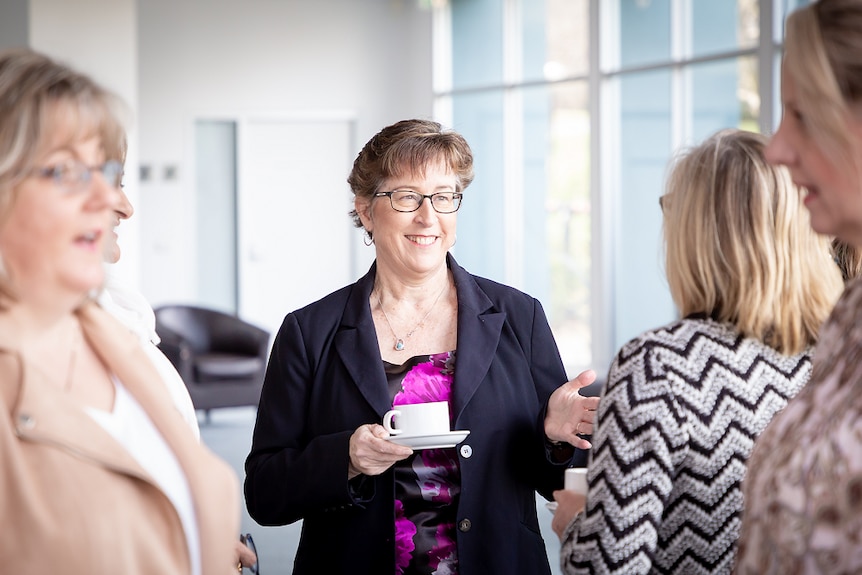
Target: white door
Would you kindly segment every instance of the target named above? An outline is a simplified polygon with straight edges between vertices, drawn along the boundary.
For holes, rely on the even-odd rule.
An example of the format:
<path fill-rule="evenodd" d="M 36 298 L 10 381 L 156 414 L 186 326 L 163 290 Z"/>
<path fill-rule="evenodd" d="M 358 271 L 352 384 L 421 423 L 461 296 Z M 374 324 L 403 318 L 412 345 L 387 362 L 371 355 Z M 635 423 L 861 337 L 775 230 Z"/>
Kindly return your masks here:
<path fill-rule="evenodd" d="M 197 224 L 197 304 L 229 313 L 237 313 L 237 256 L 236 173 L 237 169 L 236 148 L 237 121 L 233 120 L 210 120 L 200 119 L 195 121 L 195 145 Z"/>
<path fill-rule="evenodd" d="M 274 335 L 286 314 L 318 299 L 351 281 L 351 238 L 355 239 L 349 212 L 352 208 L 352 195 L 346 182 L 353 160 L 352 140 L 353 124 L 350 118 L 273 118 L 245 119 L 240 123 L 239 140 L 238 233 L 239 316 L 269 330 Z"/>

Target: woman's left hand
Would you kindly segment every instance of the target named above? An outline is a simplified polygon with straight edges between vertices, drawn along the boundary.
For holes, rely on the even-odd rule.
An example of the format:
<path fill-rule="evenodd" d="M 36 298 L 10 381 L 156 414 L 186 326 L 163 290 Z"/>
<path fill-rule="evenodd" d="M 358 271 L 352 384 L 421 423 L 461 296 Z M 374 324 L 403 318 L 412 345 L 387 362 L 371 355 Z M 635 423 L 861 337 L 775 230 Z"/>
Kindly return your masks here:
<path fill-rule="evenodd" d="M 258 559 L 255 553 L 245 544 L 240 541 L 235 541 L 235 553 L 237 566 L 239 572 L 244 568 L 249 568 L 257 563 Z"/>
<path fill-rule="evenodd" d="M 558 490 L 553 492 L 554 499 L 557 503 L 557 507 L 554 513 L 551 526 L 562 542 L 564 531 L 578 513 L 584 510 L 586 498 L 583 494 L 570 490 Z"/>
<path fill-rule="evenodd" d="M 599 403 L 599 397 L 586 397 L 580 394 L 580 389 L 593 383 L 597 377 L 593 370 L 586 370 L 570 381 L 557 388 L 551 395 L 544 423 L 545 435 L 549 440 L 565 442 L 582 449 L 589 449 L 592 445 L 579 435 L 592 435 L 595 418 L 595 412 Z"/>

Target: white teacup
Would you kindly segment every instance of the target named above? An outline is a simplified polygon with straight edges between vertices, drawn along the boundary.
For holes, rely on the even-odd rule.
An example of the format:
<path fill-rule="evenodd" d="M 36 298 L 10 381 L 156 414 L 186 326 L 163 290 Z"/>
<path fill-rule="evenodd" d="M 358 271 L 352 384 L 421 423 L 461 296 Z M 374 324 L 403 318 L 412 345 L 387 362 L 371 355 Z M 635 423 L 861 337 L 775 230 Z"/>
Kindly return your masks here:
<path fill-rule="evenodd" d="M 586 495 L 588 486 L 586 477 L 587 469 L 585 468 L 565 468 L 564 483 L 564 489 L 574 491 L 581 494 Z"/>
<path fill-rule="evenodd" d="M 448 401 L 400 405 L 389 411 L 384 415 L 382 425 L 392 435 L 402 435 L 408 437 L 446 434 L 450 432 L 449 413 Z"/>

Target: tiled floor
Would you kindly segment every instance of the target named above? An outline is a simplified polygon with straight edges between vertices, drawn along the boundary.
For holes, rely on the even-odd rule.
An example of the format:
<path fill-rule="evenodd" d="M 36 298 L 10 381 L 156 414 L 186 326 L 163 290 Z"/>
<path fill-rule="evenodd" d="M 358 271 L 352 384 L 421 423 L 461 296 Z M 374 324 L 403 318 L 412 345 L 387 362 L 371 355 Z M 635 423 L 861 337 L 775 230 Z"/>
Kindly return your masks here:
<path fill-rule="evenodd" d="M 201 436 L 205 444 L 233 466 L 241 482 L 244 478 L 244 462 L 250 448 L 256 410 L 252 408 L 231 408 L 211 411 L 209 424 L 205 422 L 199 412 Z M 244 500 L 240 492 L 242 504 L 242 532 L 251 534 L 258 550 L 261 575 L 290 574 L 300 532 L 301 523 L 280 527 L 261 527 L 250 517 L 245 509 Z"/>
<path fill-rule="evenodd" d="M 256 411 L 252 408 L 232 408 L 212 411 L 209 423 L 204 422 L 201 413 L 201 438 L 209 447 L 233 466 L 241 481 L 244 477 L 243 465 L 250 446 Z M 242 533 L 251 533 L 258 549 L 261 575 L 290 574 L 300 532 L 300 524 L 278 527 L 260 527 L 248 516 L 243 504 Z M 548 550 L 552 572 L 556 575 L 560 574 L 558 563 L 559 543 L 550 526 L 551 515 L 544 505 L 544 500 L 540 496 L 537 500 L 538 514 L 541 528 Z"/>

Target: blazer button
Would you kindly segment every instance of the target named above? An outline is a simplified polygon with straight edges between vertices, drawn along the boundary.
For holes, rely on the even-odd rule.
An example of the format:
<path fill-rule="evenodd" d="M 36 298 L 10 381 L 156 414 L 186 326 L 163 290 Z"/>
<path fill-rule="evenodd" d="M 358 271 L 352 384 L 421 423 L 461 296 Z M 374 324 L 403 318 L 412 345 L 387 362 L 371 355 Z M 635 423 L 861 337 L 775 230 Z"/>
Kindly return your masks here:
<path fill-rule="evenodd" d="M 461 532 L 469 532 L 472 526 L 471 522 L 469 519 L 465 518 L 466 519 L 463 519 L 459 522 L 458 527 Z"/>
<path fill-rule="evenodd" d="M 470 458 L 472 455 L 472 449 L 470 445 L 466 444 L 460 447 L 460 453 L 462 457 L 466 458 Z"/>

